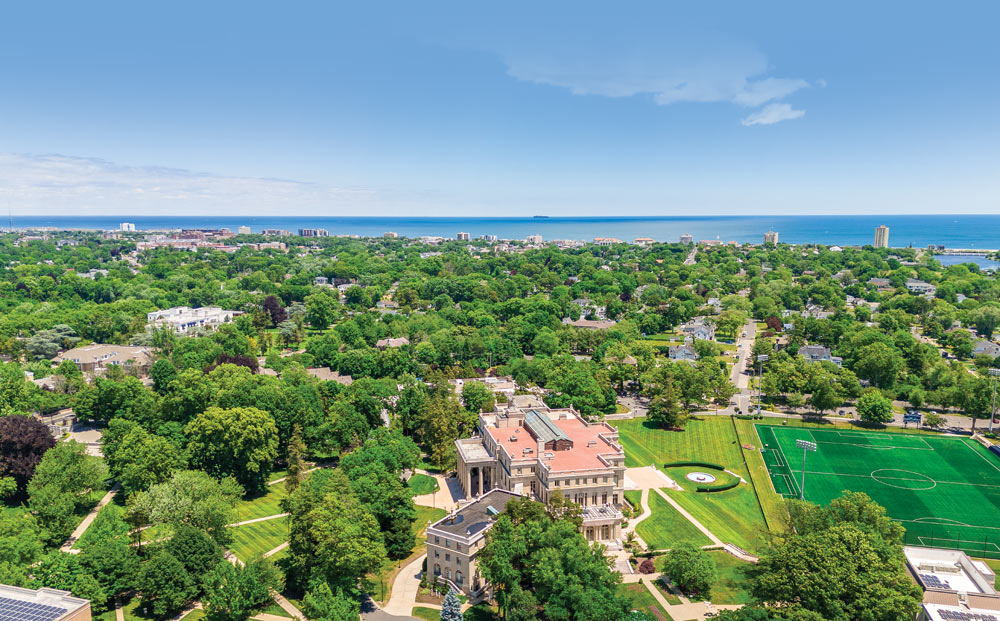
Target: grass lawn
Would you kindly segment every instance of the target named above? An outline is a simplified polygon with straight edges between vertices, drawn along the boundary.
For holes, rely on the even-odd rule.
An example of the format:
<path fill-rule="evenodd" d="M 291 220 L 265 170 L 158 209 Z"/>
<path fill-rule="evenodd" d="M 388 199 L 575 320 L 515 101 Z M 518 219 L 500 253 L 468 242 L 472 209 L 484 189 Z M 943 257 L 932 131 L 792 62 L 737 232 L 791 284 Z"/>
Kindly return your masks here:
<path fill-rule="evenodd" d="M 411 616 L 428 621 L 440 621 L 441 615 L 441 611 L 436 609 L 429 608 L 421 606 L 415 606 L 412 610 Z"/>
<path fill-rule="evenodd" d="M 465 611 L 465 619 L 469 621 L 495 621 L 499 618 L 496 611 L 490 607 L 488 603 L 481 603 L 472 607 Z"/>
<path fill-rule="evenodd" d="M 262 613 L 270 614 L 272 615 L 281 617 L 290 618 L 287 612 L 276 603 L 272 601 L 259 611 Z"/>
<path fill-rule="evenodd" d="M 615 413 L 618 414 L 622 414 L 630 412 L 629 408 L 619 403 L 616 403 L 616 408 Z"/>
<path fill-rule="evenodd" d="M 672 548 L 681 543 L 691 543 L 697 546 L 710 545 L 711 541 L 689 521 L 655 491 L 650 490 L 649 501 L 652 515 L 636 525 L 636 532 L 647 544 L 653 550 L 663 550 Z"/>
<path fill-rule="evenodd" d="M 280 501 L 287 496 L 285 486 L 281 484 L 269 485 L 266 495 L 240 501 L 236 507 L 236 522 L 241 522 L 253 519 L 279 514 L 283 512 L 280 506 Z"/>
<path fill-rule="evenodd" d="M 268 478 L 268 482 L 276 481 L 287 476 L 287 470 L 276 470 L 271 472 Z"/>
<path fill-rule="evenodd" d="M 782 496 L 774 490 L 767 468 L 760 450 L 760 443 L 754 430 L 752 421 L 734 419 L 740 444 L 752 448 L 743 448 L 743 454 L 749 469 L 750 477 L 763 511 L 769 530 L 776 533 L 784 531 L 787 523 L 788 512 Z"/>
<path fill-rule="evenodd" d="M 428 521 L 431 523 L 435 522 L 448 515 L 445 510 L 438 508 L 433 508 L 415 504 L 417 516 L 413 524 L 414 530 L 418 537 L 422 536 L 428 525 Z"/>
<path fill-rule="evenodd" d="M 672 619 L 649 591 L 645 585 L 640 583 L 619 584 L 619 593 L 630 599 L 632 610 L 639 610 L 651 614 L 654 618 L 671 620 Z"/>
<path fill-rule="evenodd" d="M 961 437 L 940 437 L 850 429 L 817 429 L 758 424 L 757 431 L 767 450 L 764 455 L 776 489 L 793 498 L 800 494 L 802 450 L 796 447 L 797 440 L 815 441 L 819 449 L 808 454 L 805 464 L 805 499 L 820 504 L 826 504 L 847 490 L 864 492 L 885 508 L 889 516 L 901 522 L 906 529 L 906 544 L 960 549 L 976 556 L 1000 558 L 995 526 L 1000 520 L 1000 459 L 972 439 Z"/>
<path fill-rule="evenodd" d="M 184 620 L 191 621 L 197 621 L 205 618 L 205 612 L 201 609 L 194 609 L 187 615 L 183 617 Z"/>
<path fill-rule="evenodd" d="M 750 600 L 750 595 L 746 587 L 748 582 L 742 571 L 750 564 L 736 558 L 721 549 L 707 552 L 716 563 L 717 577 L 712 586 L 710 601 L 715 604 L 747 604 Z"/>
<path fill-rule="evenodd" d="M 424 474 L 417 473 L 412 475 L 407 483 L 411 496 L 417 496 L 431 493 L 438 490 L 439 486 L 435 478 Z"/>
<path fill-rule="evenodd" d="M 229 548 L 239 559 L 245 562 L 256 556 L 262 555 L 288 540 L 288 517 L 283 517 L 275 519 L 250 524 L 232 529 L 233 541 Z"/>
<path fill-rule="evenodd" d="M 625 500 L 632 506 L 634 511 L 641 514 L 641 490 L 627 490 L 623 492 Z"/>
<path fill-rule="evenodd" d="M 684 431 L 669 431 L 658 428 L 640 419 L 612 421 L 618 427 L 621 441 L 626 453 L 626 467 L 637 467 L 652 464 L 666 473 L 663 463 L 685 460 L 704 461 L 721 465 L 749 481 L 750 475 L 744 463 L 743 452 L 732 421 L 729 417 L 707 416 L 690 420 Z M 696 485 L 685 480 L 677 481 L 686 491 L 667 490 L 665 491 L 719 538 L 750 551 L 758 550 L 768 527 L 752 486 L 746 483 L 725 492 L 699 493 L 694 491 Z"/>
<path fill-rule="evenodd" d="M 429 456 L 422 455 L 419 462 L 417 463 L 416 468 L 432 473 L 437 474 L 443 474 L 443 472 L 433 464 L 429 460 Z"/>

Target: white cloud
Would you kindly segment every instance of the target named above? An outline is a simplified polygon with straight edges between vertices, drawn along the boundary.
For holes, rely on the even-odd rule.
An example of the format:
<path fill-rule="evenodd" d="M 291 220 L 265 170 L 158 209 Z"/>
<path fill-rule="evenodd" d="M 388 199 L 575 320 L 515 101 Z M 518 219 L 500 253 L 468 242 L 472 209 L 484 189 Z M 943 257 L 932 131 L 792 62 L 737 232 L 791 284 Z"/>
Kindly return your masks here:
<path fill-rule="evenodd" d="M 345 208 L 370 208 L 378 197 L 373 190 L 338 188 L 321 184 L 281 179 L 226 176 L 180 169 L 150 166 L 127 166 L 101 159 L 49 154 L 42 155 L 10 153 L 0 153 L 0 187 L 4 188 L 3 198 L 9 198 L 13 209 L 18 212 L 34 214 L 167 213 L 174 215 L 207 215 L 215 213 L 235 212 L 250 215 L 260 214 L 320 212 L 330 214 Z"/>
<path fill-rule="evenodd" d="M 729 45 L 716 41 L 681 42 L 660 42 L 645 46 L 633 42 L 629 48 L 597 49 L 600 45 L 589 39 L 582 44 L 569 44 L 560 49 L 552 49 L 547 46 L 517 49 L 503 54 L 509 75 L 520 80 L 564 88 L 577 95 L 598 95 L 612 97 L 651 96 L 656 103 L 662 105 L 684 102 L 728 102 L 747 107 L 754 107 L 783 98 L 811 85 L 805 79 L 770 77 L 767 58 L 759 51 L 750 47 Z"/>
<path fill-rule="evenodd" d="M 805 115 L 805 111 L 793 109 L 791 105 L 786 103 L 772 103 L 742 119 L 741 122 L 744 126 L 763 125 L 771 125 L 782 121 L 800 118 Z"/>

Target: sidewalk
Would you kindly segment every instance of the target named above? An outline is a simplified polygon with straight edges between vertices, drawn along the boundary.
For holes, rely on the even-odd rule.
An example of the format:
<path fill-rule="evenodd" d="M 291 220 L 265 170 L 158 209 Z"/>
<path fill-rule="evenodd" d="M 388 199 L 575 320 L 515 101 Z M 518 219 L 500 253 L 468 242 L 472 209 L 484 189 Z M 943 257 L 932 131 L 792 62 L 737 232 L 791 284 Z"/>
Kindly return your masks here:
<path fill-rule="evenodd" d="M 117 494 L 120 488 L 117 482 L 102 498 L 93 509 L 89 512 L 67 540 L 60 548 L 60 552 L 75 554 L 79 553 L 79 550 L 73 549 L 73 545 L 81 538 L 87 529 L 93 522 L 101 509 L 112 501 Z"/>

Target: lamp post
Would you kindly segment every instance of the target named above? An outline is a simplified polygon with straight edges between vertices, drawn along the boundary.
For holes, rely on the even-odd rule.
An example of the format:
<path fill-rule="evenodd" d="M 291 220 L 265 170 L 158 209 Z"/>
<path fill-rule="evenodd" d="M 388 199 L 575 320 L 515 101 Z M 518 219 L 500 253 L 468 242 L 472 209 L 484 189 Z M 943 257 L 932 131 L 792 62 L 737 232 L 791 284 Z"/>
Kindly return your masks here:
<path fill-rule="evenodd" d="M 800 489 L 800 500 L 804 500 L 804 481 L 805 469 L 806 453 L 810 451 L 814 453 L 817 449 L 817 444 L 814 442 L 800 439 L 796 441 L 796 446 L 803 449 L 802 471 Z"/>
<path fill-rule="evenodd" d="M 996 386 L 997 376 L 1000 375 L 1000 369 L 994 368 L 990 368 L 988 371 L 993 378 L 993 391 L 991 409 L 991 415 L 989 427 L 989 430 L 992 434 L 993 430 L 994 421 L 996 414 Z"/>
<path fill-rule="evenodd" d="M 757 355 L 758 369 L 758 378 L 757 414 L 759 415 L 761 410 L 762 382 L 762 368 L 763 362 L 766 362 L 769 358 L 769 356 L 765 354 Z"/>

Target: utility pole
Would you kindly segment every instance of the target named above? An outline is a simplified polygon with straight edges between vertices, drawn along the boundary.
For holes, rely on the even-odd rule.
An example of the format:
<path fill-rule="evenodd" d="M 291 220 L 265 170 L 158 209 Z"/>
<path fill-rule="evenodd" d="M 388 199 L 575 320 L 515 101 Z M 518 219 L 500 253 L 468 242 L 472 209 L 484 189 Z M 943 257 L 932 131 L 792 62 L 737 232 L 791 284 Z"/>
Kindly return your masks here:
<path fill-rule="evenodd" d="M 996 388 L 997 376 L 1000 375 L 1000 369 L 994 368 L 990 368 L 988 371 L 993 378 L 993 390 L 991 410 L 991 416 L 989 426 L 989 431 L 993 433 L 994 420 L 996 416 Z"/>
<path fill-rule="evenodd" d="M 805 472 L 806 452 L 815 452 L 817 449 L 817 444 L 814 442 L 800 439 L 796 441 L 796 446 L 803 449 L 802 468 L 800 490 L 800 500 L 804 500 L 804 480 Z"/>

